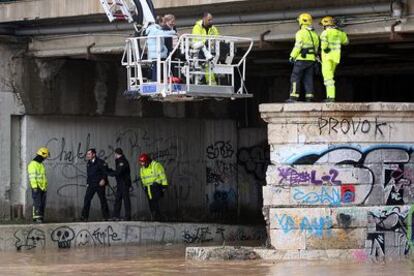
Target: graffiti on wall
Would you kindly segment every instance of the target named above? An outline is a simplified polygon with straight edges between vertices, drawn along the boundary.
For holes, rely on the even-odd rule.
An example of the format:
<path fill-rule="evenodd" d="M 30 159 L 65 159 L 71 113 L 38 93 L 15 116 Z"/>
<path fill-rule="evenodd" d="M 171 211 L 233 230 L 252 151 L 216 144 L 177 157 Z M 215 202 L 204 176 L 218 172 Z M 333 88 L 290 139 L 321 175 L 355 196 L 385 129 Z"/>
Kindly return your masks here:
<path fill-rule="evenodd" d="M 120 223 L 106 224 L 100 223 L 96 225 L 92 224 L 78 224 L 55 226 L 48 227 L 46 224 L 43 229 L 28 227 L 21 228 L 14 232 L 12 236 L 3 238 L 10 238 L 10 245 L 6 244 L 0 249 L 15 248 L 18 250 L 26 250 L 51 248 L 66 249 L 96 246 L 102 246 L 107 247 L 117 244 L 127 243 L 132 244 L 186 243 L 202 243 L 212 241 L 216 241 L 220 242 L 227 241 L 262 240 L 267 236 L 264 227 L 246 227 L 223 225 L 170 224 L 148 223 L 130 223 L 126 224 Z"/>
<path fill-rule="evenodd" d="M 237 160 L 238 164 L 242 166 L 247 173 L 253 176 L 256 180 L 261 181 L 265 180 L 267 167 L 270 163 L 270 152 L 269 147 L 266 143 L 250 147 L 242 147 L 238 149 L 237 154 Z"/>
<path fill-rule="evenodd" d="M 387 256 L 407 256 L 409 253 L 409 240 L 407 234 L 407 220 L 409 211 L 409 207 L 394 207 L 391 209 L 386 209 L 375 212 L 368 212 L 368 229 L 367 240 L 370 245 L 370 258 L 375 261 L 384 261 Z"/>
<path fill-rule="evenodd" d="M 308 153 L 291 157 L 287 161 L 291 166 L 282 166 L 274 168 L 269 177 L 270 181 L 275 185 L 294 189 L 296 195 L 293 199 L 300 199 L 299 203 L 313 202 L 317 199 L 329 198 L 325 187 L 338 187 L 339 191 L 334 193 L 330 191 L 331 198 L 335 198 L 335 201 L 329 200 L 318 200 L 321 205 L 331 205 L 339 202 L 341 205 L 374 203 L 388 205 L 401 205 L 414 203 L 414 176 L 413 147 L 403 145 L 377 145 L 363 149 L 347 146 L 336 146 L 320 152 Z M 307 186 L 306 185 L 314 187 L 320 185 L 319 191 L 313 190 L 309 197 L 293 187 Z"/>
<path fill-rule="evenodd" d="M 305 216 L 299 217 L 294 217 L 290 215 L 286 214 L 276 214 L 275 217 L 279 229 L 282 229 L 284 234 L 288 234 L 296 230 L 297 230 L 301 233 L 304 233 L 308 236 L 314 236 L 319 238 L 328 237 L 332 235 L 331 231 L 333 224 L 332 218 L 330 216 L 310 217 Z"/>
<path fill-rule="evenodd" d="M 317 191 L 309 191 L 296 187 L 293 190 L 293 201 L 300 205 L 300 204 L 315 205 L 320 205 L 339 206 L 341 203 L 341 198 L 340 191 L 338 187 L 323 187 Z"/>
<path fill-rule="evenodd" d="M 323 135 L 339 134 L 350 135 L 364 134 L 379 135 L 384 135 L 384 129 L 387 125 L 387 123 L 383 122 L 376 118 L 374 122 L 365 119 L 359 118 L 352 118 L 348 119 L 346 118 L 341 119 L 332 117 L 326 118 L 321 116 L 318 120 L 319 135 Z"/>
<path fill-rule="evenodd" d="M 309 183 L 315 185 L 329 184 L 336 185 L 341 185 L 342 181 L 338 178 L 339 172 L 335 169 L 329 169 L 329 171 L 319 173 L 322 175 L 318 175 L 318 172 L 315 170 L 305 171 L 307 170 L 298 171 L 297 169 L 289 167 L 282 167 L 278 168 L 280 179 L 278 184 L 292 185 L 290 186 L 296 185 L 307 184 Z"/>
<path fill-rule="evenodd" d="M 51 234 L 51 239 L 58 244 L 58 248 L 70 248 L 72 240 L 75 238 L 75 233 L 73 229 L 67 226 L 63 226 L 56 228 Z"/>
<path fill-rule="evenodd" d="M 138 127 L 135 121 L 126 123 L 132 127 L 122 127 L 114 120 L 104 125 L 99 121 L 96 127 L 88 129 L 86 121 L 76 125 L 72 120 L 56 119 L 50 126 L 42 143 L 50 149 L 51 155 L 45 162 L 50 180 L 58 185 L 51 187 L 49 193 L 55 203 L 60 202 L 53 214 L 53 219 L 58 220 L 64 217 L 78 218 L 86 188 L 86 153 L 89 148 L 96 147 L 98 157 L 108 162 L 112 168 L 115 148 L 122 147 L 131 165 L 133 180 L 138 173 L 135 159 L 140 153 L 145 152 L 164 165 L 170 185 L 162 204 L 168 204 L 169 215 L 178 220 L 200 218 L 200 214 L 207 219 L 224 216 L 233 216 L 239 200 L 243 200 L 246 208 L 259 209 L 257 202 L 261 199 L 260 192 L 264 183 L 266 166 L 269 162 L 269 153 L 267 143 L 257 143 L 260 138 L 252 137 L 240 150 L 236 141 L 228 137 L 236 137 L 237 130 L 232 122 L 216 122 L 207 128 L 198 124 L 171 123 L 185 129 L 186 135 L 181 135 L 174 126 L 159 130 L 153 127 L 153 122 L 142 122 Z M 139 210 L 131 215 L 135 218 L 148 218 L 147 202 L 142 202 L 142 190 L 138 180 L 130 190 L 130 196 L 136 199 L 131 201 L 133 210 Z M 113 201 L 116 187 L 115 178 L 110 178 L 106 191 L 107 201 Z M 232 194 L 220 196 L 220 192 L 228 192 L 232 189 L 238 195 L 240 187 L 248 196 L 234 200 Z M 58 132 L 61 122 L 67 122 L 77 130 L 74 132 Z M 193 216 L 183 207 L 188 205 L 195 206 L 199 212 Z M 218 123 L 221 129 L 226 129 L 231 135 L 213 131 Z M 97 207 L 94 201 L 91 215 L 95 216 Z M 208 132 L 211 140 L 200 139 Z M 34 121 L 33 125 L 47 123 Z M 220 216 L 218 210 L 221 205 L 223 207 Z M 256 190 L 251 194 L 252 186 Z M 258 186 L 250 185 L 253 181 Z M 255 204 L 249 204 L 250 199 Z M 259 141 L 263 141 L 262 134 Z M 192 132 L 196 135 L 187 135 Z M 249 143 L 254 140 L 251 147 Z M 199 146 L 187 146 L 194 144 Z"/>
<path fill-rule="evenodd" d="M 46 244 L 46 237 L 44 231 L 40 229 L 36 228 L 30 228 L 28 229 L 21 229 L 15 232 L 14 236 L 16 240 L 15 242 L 15 246 L 18 251 L 23 250 L 29 250 L 37 248 L 44 249 Z"/>

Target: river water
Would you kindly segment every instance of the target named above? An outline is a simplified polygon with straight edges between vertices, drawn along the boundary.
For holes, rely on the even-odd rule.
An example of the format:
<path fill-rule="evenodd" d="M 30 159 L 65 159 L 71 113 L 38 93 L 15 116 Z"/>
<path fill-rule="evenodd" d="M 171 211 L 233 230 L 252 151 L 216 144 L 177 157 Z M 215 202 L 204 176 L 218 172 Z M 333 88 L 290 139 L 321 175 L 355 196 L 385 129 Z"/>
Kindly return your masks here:
<path fill-rule="evenodd" d="M 256 260 L 252 261 L 186 261 L 184 257 L 185 253 L 185 246 L 172 245 L 173 246 L 120 246 L 57 250 L 45 250 L 14 252 L 0 252 L 0 275 L 251 275 L 281 275 L 294 276 L 298 275 L 327 276 L 346 275 L 351 276 L 368 275 L 372 276 L 385 275 L 402 276 L 414 275 L 414 260 L 391 262 L 384 264 L 367 263 L 363 264 L 326 261 L 322 262 L 313 262 L 299 261 L 281 262 Z"/>

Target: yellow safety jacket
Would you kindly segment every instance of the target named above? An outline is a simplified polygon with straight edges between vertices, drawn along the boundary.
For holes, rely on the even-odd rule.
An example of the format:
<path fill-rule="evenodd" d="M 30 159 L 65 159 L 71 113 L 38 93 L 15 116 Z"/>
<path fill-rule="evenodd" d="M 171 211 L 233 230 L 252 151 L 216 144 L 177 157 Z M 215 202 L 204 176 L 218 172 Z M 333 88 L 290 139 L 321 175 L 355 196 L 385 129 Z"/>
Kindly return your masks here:
<path fill-rule="evenodd" d="M 203 27 L 202 22 L 202 20 L 200 20 L 196 22 L 192 30 L 192 34 L 195 35 L 219 35 L 219 31 L 218 30 L 214 25 L 209 28 L 207 32 L 207 29 Z"/>
<path fill-rule="evenodd" d="M 319 38 L 318 36 L 312 27 L 303 25 L 300 30 L 296 33 L 295 40 L 295 44 L 289 56 L 295 60 L 315 61 L 317 53 L 319 46 Z"/>
<path fill-rule="evenodd" d="M 142 183 L 145 189 L 146 188 L 147 188 L 147 192 L 149 199 L 152 199 L 151 186 L 155 183 L 161 184 L 163 186 L 168 186 L 168 183 L 166 175 L 163 166 L 158 162 L 153 160 L 146 169 L 143 165 L 140 169 L 140 175 Z"/>
<path fill-rule="evenodd" d="M 347 35 L 344 31 L 336 28 L 330 28 L 328 27 L 322 32 L 320 37 L 321 39 L 321 53 L 322 61 L 327 60 L 331 60 L 336 63 L 340 63 L 341 53 L 341 46 L 349 43 Z M 326 54 L 326 49 L 329 49 L 327 53 Z"/>
<path fill-rule="evenodd" d="M 33 160 L 29 163 L 28 168 L 28 174 L 31 188 L 34 189 L 39 189 L 46 192 L 48 184 L 47 181 L 45 168 L 43 164 Z"/>

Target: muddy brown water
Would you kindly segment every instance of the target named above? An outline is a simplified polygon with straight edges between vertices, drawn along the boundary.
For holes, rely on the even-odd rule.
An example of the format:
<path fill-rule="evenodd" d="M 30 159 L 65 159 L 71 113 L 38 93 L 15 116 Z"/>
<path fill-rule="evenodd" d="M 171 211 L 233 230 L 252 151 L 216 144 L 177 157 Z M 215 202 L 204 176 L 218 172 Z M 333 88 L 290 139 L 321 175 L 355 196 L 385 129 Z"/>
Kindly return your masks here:
<path fill-rule="evenodd" d="M 185 253 L 185 246 L 170 245 L 172 246 L 119 246 L 76 249 L 63 249 L 14 252 L 0 252 L 0 275 L 251 275 L 281 275 L 294 276 L 298 275 L 327 276 L 345 275 L 349 276 L 364 275 L 390 275 L 397 276 L 414 275 L 414 260 L 409 260 L 394 262 L 387 262 L 386 264 L 321 261 L 316 262 L 296 261 L 283 262 L 256 260 L 252 261 L 186 261 L 184 257 Z"/>

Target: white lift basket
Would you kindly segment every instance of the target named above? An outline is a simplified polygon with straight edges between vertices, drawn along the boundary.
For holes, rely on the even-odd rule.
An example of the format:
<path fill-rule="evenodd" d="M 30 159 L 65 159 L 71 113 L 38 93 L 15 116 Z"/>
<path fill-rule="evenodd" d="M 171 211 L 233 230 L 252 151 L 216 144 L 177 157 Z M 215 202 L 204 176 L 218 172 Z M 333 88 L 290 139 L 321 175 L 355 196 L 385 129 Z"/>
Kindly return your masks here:
<path fill-rule="evenodd" d="M 166 57 L 162 58 L 161 53 L 165 45 L 166 36 L 150 36 L 127 38 L 121 64 L 127 68 L 127 88 L 125 95 L 132 98 L 138 98 L 142 96 L 149 97 L 154 100 L 167 101 L 177 101 L 216 98 L 232 98 L 230 99 L 253 97 L 245 89 L 246 58 L 253 46 L 253 41 L 249 38 L 226 36 L 204 36 L 184 34 L 179 37 L 172 37 L 174 46 L 172 51 Z M 242 45 L 246 49 L 241 57 L 235 58 L 236 45 Z M 147 58 L 149 51 L 151 58 Z"/>

